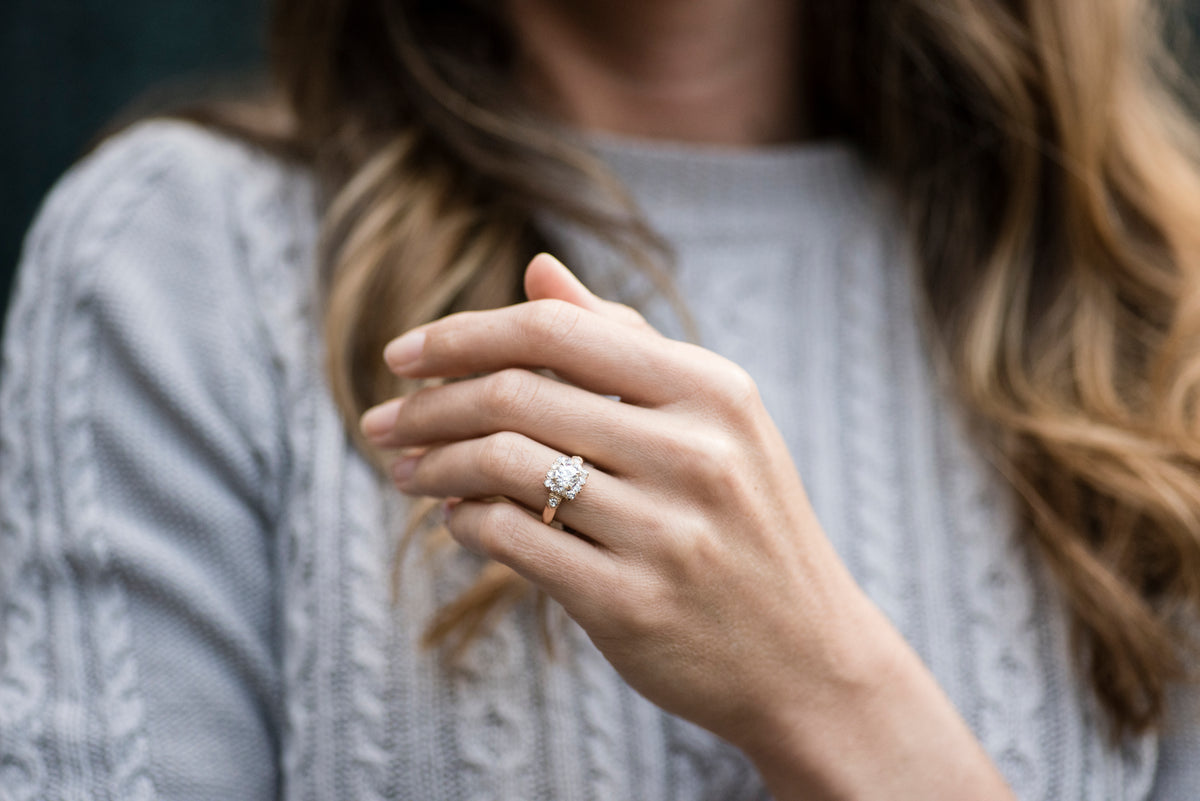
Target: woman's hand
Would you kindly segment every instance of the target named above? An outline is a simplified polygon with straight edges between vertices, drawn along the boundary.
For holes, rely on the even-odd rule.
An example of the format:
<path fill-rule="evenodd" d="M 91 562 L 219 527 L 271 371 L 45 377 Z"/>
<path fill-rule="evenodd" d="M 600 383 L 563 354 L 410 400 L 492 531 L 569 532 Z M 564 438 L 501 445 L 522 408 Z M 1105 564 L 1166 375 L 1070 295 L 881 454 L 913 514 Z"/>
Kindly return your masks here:
<path fill-rule="evenodd" d="M 463 546 L 508 565 L 560 602 L 626 680 L 651 701 L 743 747 L 773 785 L 839 792 L 855 786 L 823 761 L 843 759 L 835 745 L 871 747 L 860 721 L 879 721 L 891 685 L 914 671 L 932 681 L 901 639 L 856 586 L 821 531 L 784 443 L 744 370 L 707 350 L 659 336 L 632 310 L 594 298 L 550 256 L 533 260 L 525 279 L 531 302 L 499 310 L 458 314 L 414 330 L 389 345 L 385 356 L 393 372 L 406 377 L 476 377 L 420 391 L 371 410 L 363 417 L 363 432 L 379 447 L 418 455 L 398 456 L 390 468 L 397 488 L 412 494 L 461 499 L 448 515 L 449 531 Z M 561 504 L 556 516 L 570 531 L 542 524 L 545 472 L 559 454 L 582 455 L 591 474 L 579 497 Z M 563 381 L 534 372 L 549 369 Z M 501 495 L 515 503 L 486 502 Z"/>

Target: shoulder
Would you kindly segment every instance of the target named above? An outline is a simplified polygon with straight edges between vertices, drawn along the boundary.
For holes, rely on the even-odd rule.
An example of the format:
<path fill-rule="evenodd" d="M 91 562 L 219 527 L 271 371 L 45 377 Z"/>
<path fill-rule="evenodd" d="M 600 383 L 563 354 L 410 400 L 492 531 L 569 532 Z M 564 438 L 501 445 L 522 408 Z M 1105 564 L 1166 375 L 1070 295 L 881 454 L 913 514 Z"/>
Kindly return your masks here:
<path fill-rule="evenodd" d="M 26 241 L 6 324 L 0 401 L 10 412 L 3 451 L 26 438 L 16 418 L 24 416 L 26 433 L 101 418 L 111 408 L 114 418 L 148 407 L 187 418 L 178 428 L 205 426 L 205 438 L 220 425 L 248 431 L 265 430 L 277 405 L 276 386 L 289 380 L 288 365 L 308 352 L 314 327 L 308 316 L 316 280 L 312 254 L 317 226 L 311 179 L 306 171 L 277 160 L 251 146 L 182 122 L 155 121 L 140 124 L 106 141 L 64 176 L 44 203 Z M 35 420 L 39 408 L 48 408 L 71 419 Z"/>
<path fill-rule="evenodd" d="M 61 179 L 45 201 L 25 242 L 8 322 L 6 357 L 13 359 L 12 340 L 27 340 L 34 322 L 51 314 L 66 323 L 87 313 L 126 312 L 143 306 L 161 311 L 158 321 L 171 325 L 165 335 L 201 342 L 207 338 L 227 338 L 235 332 L 260 340 L 259 345 L 279 344 L 281 330 L 290 328 L 296 336 L 296 316 L 308 307 L 316 281 L 313 251 L 318 223 L 311 174 L 252 146 L 186 122 L 157 120 L 140 123 L 105 141 Z M 258 332 L 247 330 L 257 320 Z"/>
<path fill-rule="evenodd" d="M 203 189 L 240 188 L 248 191 L 257 183 L 267 184 L 291 180 L 307 181 L 307 172 L 272 156 L 254 145 L 187 121 L 167 119 L 151 119 L 134 125 L 105 140 L 65 174 L 48 197 L 42 216 L 69 203 L 70 199 L 85 199 L 134 190 L 172 189 L 182 192 L 192 191 L 194 199 L 205 199 Z"/>
<path fill-rule="evenodd" d="M 184 124 L 155 122 L 137 126 L 106 142 L 65 176 L 47 199 L 27 240 L 8 317 L 0 379 L 0 640 L 0 750 L 15 745 L 11 772 L 29 797 L 46 797 L 50 781 L 86 797 L 143 797 L 151 774 L 171 785 L 213 779 L 195 772 L 194 743 L 179 732 L 222 732 L 226 786 L 271 787 L 269 719 L 276 670 L 270 658 L 270 611 L 276 591 L 270 555 L 290 470 L 291 442 L 281 414 L 279 343 L 311 267 L 302 251 L 315 226 L 303 173 L 239 143 Z M 187 661 L 189 680 L 205 707 L 178 705 L 161 656 L 168 651 Z"/>
<path fill-rule="evenodd" d="M 237 242 L 249 246 L 276 236 L 312 236 L 315 225 L 311 180 L 306 170 L 280 161 L 250 145 L 183 121 L 155 120 L 138 124 L 104 142 L 60 180 L 45 201 L 27 240 L 23 260 L 42 259 L 83 269 L 132 239 L 181 242 L 200 237 L 212 248 Z"/>

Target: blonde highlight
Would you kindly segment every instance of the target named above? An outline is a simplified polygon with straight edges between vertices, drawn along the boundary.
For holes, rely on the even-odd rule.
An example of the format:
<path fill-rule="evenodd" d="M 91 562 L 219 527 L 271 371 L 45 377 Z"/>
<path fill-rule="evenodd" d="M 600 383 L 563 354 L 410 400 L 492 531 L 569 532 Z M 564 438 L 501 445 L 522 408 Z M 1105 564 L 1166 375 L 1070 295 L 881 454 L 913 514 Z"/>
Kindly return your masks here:
<path fill-rule="evenodd" d="M 1118 734 L 1143 731 L 1161 723 L 1166 685 L 1181 678 L 1200 602 L 1200 147 L 1196 124 L 1177 99 L 1179 72 L 1162 48 L 1158 7 L 1142 0 L 858 0 L 807 6 L 808 90 L 818 134 L 848 138 L 890 180 L 910 217 L 930 335 L 964 405 L 979 424 L 980 442 L 1011 484 L 1024 510 L 1032 545 L 1055 574 L 1074 621 L 1080 665 Z M 487 3 L 404 0 L 277 0 L 273 57 L 290 133 L 267 135 L 242 118 L 206 118 L 312 164 L 327 198 L 321 250 L 329 381 L 350 432 L 363 410 L 404 390 L 379 359 L 384 343 L 402 331 L 459 309 L 491 307 L 519 301 L 521 269 L 549 241 L 542 221 L 550 213 L 611 243 L 664 292 L 671 291 L 660 244 L 597 160 L 525 103 L 509 74 L 513 44 Z M 512 573 L 493 567 L 473 590 L 432 621 L 430 642 L 470 642 L 494 611 L 528 591 Z"/>

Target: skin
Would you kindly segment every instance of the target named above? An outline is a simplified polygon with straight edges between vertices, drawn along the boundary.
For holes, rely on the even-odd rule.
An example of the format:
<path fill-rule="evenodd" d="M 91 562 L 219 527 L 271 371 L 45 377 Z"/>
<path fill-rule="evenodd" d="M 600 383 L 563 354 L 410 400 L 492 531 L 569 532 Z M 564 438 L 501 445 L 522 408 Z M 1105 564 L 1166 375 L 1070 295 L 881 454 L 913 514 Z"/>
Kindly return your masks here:
<path fill-rule="evenodd" d="M 1012 799 L 1005 783 L 923 664 L 848 574 L 817 521 L 785 445 L 744 369 L 708 351 L 660 336 L 631 309 L 595 297 L 559 262 L 544 254 L 531 261 L 524 280 L 529 302 L 503 309 L 454 315 L 409 332 L 389 345 L 384 357 L 395 374 L 412 378 L 475 377 L 419 391 L 371 409 L 362 418 L 363 435 L 390 457 L 392 481 L 405 493 L 446 498 L 448 530 L 464 547 L 508 565 L 559 601 L 630 685 L 660 707 L 709 729 L 745 751 L 776 798 Z M 524 55 L 521 74 L 531 92 L 557 113 L 584 129 L 725 145 L 748 145 L 803 136 L 796 58 L 796 3 L 779 0 L 509 0 Z M 556 514 L 569 531 L 541 523 L 545 471 L 559 454 L 582 454 L 591 464 L 587 487 Z"/>
<path fill-rule="evenodd" d="M 365 413 L 361 430 L 376 446 L 396 453 L 390 470 L 397 487 L 406 493 L 460 499 L 448 507 L 448 528 L 464 547 L 511 566 L 562 604 L 630 685 L 659 706 L 711 730 L 741 748 L 755 763 L 775 798 L 1012 798 L 1003 781 L 916 655 L 855 584 L 824 536 L 781 438 L 744 370 L 707 350 L 659 336 L 633 311 L 594 297 L 558 262 L 544 254 L 530 263 L 525 280 L 530 302 L 500 310 L 458 314 L 415 330 L 389 345 L 385 357 L 395 374 L 418 378 L 482 375 L 398 398 Z M 583 537 L 541 523 L 544 471 L 559 453 L 589 455 L 591 476 L 581 495 L 561 506 L 556 519 Z M 563 382 L 537 374 L 533 369 L 551 369 Z M 514 503 L 482 501 L 501 495 Z"/>
<path fill-rule="evenodd" d="M 641 137 L 731 146 L 796 140 L 804 135 L 804 107 L 799 58 L 800 5 L 791 0 L 508 0 L 508 15 L 521 46 L 518 79 L 548 110 L 584 129 Z"/>

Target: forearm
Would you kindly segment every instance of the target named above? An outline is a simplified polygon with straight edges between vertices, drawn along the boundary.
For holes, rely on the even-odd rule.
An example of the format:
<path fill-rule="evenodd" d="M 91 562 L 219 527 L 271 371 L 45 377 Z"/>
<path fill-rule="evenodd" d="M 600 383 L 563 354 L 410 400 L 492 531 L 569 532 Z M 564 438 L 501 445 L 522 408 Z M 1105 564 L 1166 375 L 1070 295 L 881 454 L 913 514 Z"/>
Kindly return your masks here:
<path fill-rule="evenodd" d="M 787 703 L 777 704 L 769 713 L 760 738 L 751 738 L 744 747 L 777 801 L 797 799 L 928 799 L 933 798 L 1014 799 L 1005 781 L 923 663 L 880 612 L 865 601 L 839 664 L 841 675 L 801 679 L 806 690 Z"/>

